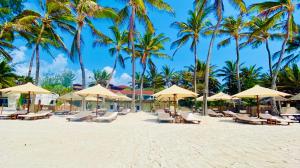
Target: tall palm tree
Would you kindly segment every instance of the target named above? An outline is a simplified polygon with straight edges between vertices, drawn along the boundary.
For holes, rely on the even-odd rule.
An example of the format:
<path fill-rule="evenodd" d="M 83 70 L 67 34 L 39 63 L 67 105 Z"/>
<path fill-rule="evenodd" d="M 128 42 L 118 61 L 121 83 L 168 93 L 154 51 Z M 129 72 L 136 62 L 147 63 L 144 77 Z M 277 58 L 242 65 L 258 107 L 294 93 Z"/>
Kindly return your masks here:
<path fill-rule="evenodd" d="M 139 35 L 138 41 L 135 47 L 137 56 L 140 57 L 142 68 L 140 90 L 140 106 L 142 110 L 143 91 L 144 79 L 145 72 L 147 67 L 147 63 L 154 65 L 153 61 L 152 61 L 151 57 L 164 58 L 168 58 L 169 56 L 161 51 L 165 50 L 164 45 L 165 43 L 169 41 L 169 38 L 164 35 L 165 34 L 160 34 L 156 35 L 150 32 L 147 32 L 142 36 Z"/>
<path fill-rule="evenodd" d="M 293 65 L 283 68 L 279 73 L 278 78 L 278 89 L 284 91 L 288 93 L 294 94 L 295 93 L 299 93 L 300 91 L 299 86 L 300 88 L 300 69 L 298 65 L 297 64 L 293 64 Z"/>
<path fill-rule="evenodd" d="M 82 85 L 84 89 L 86 86 L 86 81 L 85 70 L 81 49 L 81 44 L 83 40 L 81 37 L 83 28 L 86 25 L 92 30 L 93 34 L 97 34 L 99 36 L 104 36 L 101 32 L 96 29 L 91 20 L 91 18 L 115 18 L 116 14 L 114 10 L 110 8 L 106 8 L 99 5 L 98 5 L 96 0 L 72 0 L 71 6 L 74 11 L 76 19 L 76 24 L 77 26 L 72 44 L 71 53 L 71 57 L 70 57 L 73 62 L 78 58 L 82 74 Z"/>
<path fill-rule="evenodd" d="M 127 59 L 128 58 L 124 58 L 121 52 L 125 50 L 126 50 L 125 44 L 127 44 L 128 40 L 128 31 L 120 32 L 119 28 L 115 25 L 115 26 L 110 27 L 111 33 L 112 31 L 113 37 L 111 38 L 106 36 L 104 37 L 100 37 L 94 41 L 94 46 L 97 45 L 111 46 L 111 49 L 110 47 L 109 52 L 111 56 L 115 56 L 115 60 L 113 66 L 112 72 L 111 72 L 109 80 L 107 82 L 106 87 L 107 89 L 109 85 L 115 71 L 118 62 L 122 68 L 125 68 L 125 59 Z"/>
<path fill-rule="evenodd" d="M 171 6 L 162 0 L 152 1 L 154 0 L 122 0 L 120 1 L 125 2 L 125 6 L 124 8 L 120 10 L 119 15 L 118 22 L 124 22 L 128 20 L 129 26 L 129 44 L 131 45 L 132 63 L 132 84 L 133 88 L 132 89 L 133 91 L 131 109 L 133 111 L 135 111 L 135 100 L 136 96 L 135 89 L 135 53 L 136 55 L 135 48 L 135 37 L 136 19 L 146 25 L 146 27 L 148 31 L 153 33 L 154 32 L 154 28 L 149 17 L 148 16 L 146 3 L 149 7 L 153 7 L 159 10 L 161 10 L 173 13 L 173 10 Z"/>
<path fill-rule="evenodd" d="M 153 66 L 151 65 L 150 64 L 149 69 L 147 73 L 148 73 L 149 82 L 150 86 L 153 90 L 155 92 L 162 90 L 164 87 L 164 83 L 163 76 L 158 71 L 156 67 L 157 66 Z"/>
<path fill-rule="evenodd" d="M 268 22 L 268 19 L 266 18 L 253 17 L 249 23 L 250 23 L 249 26 L 250 31 L 251 32 L 247 33 L 249 36 L 249 40 L 241 44 L 241 47 L 247 46 L 249 43 L 252 47 L 253 48 L 257 48 L 263 44 L 265 44 L 265 47 L 267 51 L 268 59 L 269 73 L 271 77 L 273 74 L 273 70 L 272 65 L 273 67 L 272 58 L 272 54 L 270 50 L 269 41 L 270 40 L 282 39 L 282 35 L 283 34 L 274 32 L 275 31 L 279 29 L 279 28 L 278 24 L 269 25 L 268 27 L 263 26 Z M 254 33 L 258 31 L 260 33 Z"/>
<path fill-rule="evenodd" d="M 259 16 L 268 17 L 269 21 L 265 24 L 263 28 L 273 24 L 275 22 L 277 22 L 284 17 L 284 23 L 283 21 L 284 27 L 284 38 L 279 56 L 278 60 L 277 61 L 277 65 L 274 70 L 274 72 L 272 78 L 272 89 L 276 89 L 276 84 L 278 73 L 279 73 L 281 64 L 284 57 L 286 46 L 289 40 L 292 41 L 292 40 L 294 36 L 298 31 L 298 27 L 295 22 L 294 20 L 294 16 L 293 15 L 297 5 L 299 6 L 300 3 L 296 1 L 290 0 L 273 0 L 275 1 L 270 1 L 258 3 L 256 3 L 250 6 L 250 10 L 253 10 L 259 12 Z"/>
<path fill-rule="evenodd" d="M 165 83 L 166 88 L 167 87 L 171 87 L 172 82 L 172 78 L 173 78 L 175 74 L 174 69 L 171 69 L 170 66 L 166 65 L 165 64 L 162 68 L 162 75 L 164 79 Z"/>
<path fill-rule="evenodd" d="M 225 39 L 218 43 L 218 48 L 226 46 L 231 43 L 231 40 L 234 40 L 235 44 L 236 56 L 236 78 L 238 90 L 238 92 L 241 92 L 240 72 L 239 68 L 240 62 L 240 46 L 239 41 L 243 38 L 247 37 L 247 34 L 242 32 L 248 23 L 243 21 L 243 20 L 242 16 L 238 16 L 235 20 L 235 18 L 231 16 L 226 18 L 225 18 L 222 24 L 221 25 L 220 30 L 218 31 L 220 35 L 224 35 L 227 36 L 226 39 Z"/>
<path fill-rule="evenodd" d="M 212 47 L 213 49 L 215 39 L 220 25 L 223 18 L 224 7 L 223 0 L 214 0 L 213 3 L 213 9 L 216 14 L 217 18 L 217 23 L 214 27 L 213 33 L 209 44 L 208 55 L 207 53 L 206 64 L 205 77 L 203 99 L 203 104 L 204 114 L 206 114 L 207 110 L 207 100 L 209 89 L 209 80 L 210 66 L 210 62 L 212 54 Z M 241 13 L 245 13 L 247 11 L 246 6 L 243 0 L 230 0 L 228 1 L 236 7 L 239 8 L 239 9 Z M 199 12 L 204 12 L 206 7 L 210 4 L 211 1 L 209 0 L 195 0 Z"/>
<path fill-rule="evenodd" d="M 197 59 L 198 61 L 197 53 L 197 49 L 199 42 L 200 36 L 205 34 L 205 30 L 209 27 L 211 27 L 211 22 L 207 19 L 208 13 L 209 15 L 210 10 L 206 10 L 203 12 L 198 12 L 198 10 L 193 11 L 191 9 L 189 12 L 189 17 L 186 22 L 176 22 L 172 23 L 172 26 L 178 29 L 179 31 L 177 35 L 179 39 L 173 42 L 171 46 L 171 48 L 175 48 L 176 46 L 176 49 L 173 55 L 175 55 L 179 48 L 183 47 L 190 39 L 192 42 L 190 48 L 191 50 L 194 54 L 194 64 L 196 68 L 197 66 Z M 196 73 L 197 73 L 195 68 L 194 71 L 194 75 L 193 73 L 194 80 L 193 84 L 194 88 L 194 92 L 197 93 L 197 81 L 196 77 L 197 77 Z"/>
<path fill-rule="evenodd" d="M 227 60 L 229 61 L 225 61 L 225 66 L 218 70 L 218 72 L 217 76 L 223 78 L 222 80 L 224 83 L 223 85 L 225 89 L 223 90 L 226 92 L 232 95 L 238 93 L 236 78 L 236 62 Z"/>
<path fill-rule="evenodd" d="M 66 47 L 62 40 L 60 36 L 56 33 L 55 28 L 58 27 L 64 30 L 71 32 L 75 29 L 72 25 L 73 18 L 71 16 L 71 11 L 68 6 L 70 3 L 62 0 L 47 0 L 44 7 L 42 7 L 44 13 L 42 14 L 39 12 L 28 10 L 23 11 L 17 18 L 21 20 L 28 20 L 28 26 L 33 26 L 32 33 L 31 31 L 32 37 L 30 44 L 34 46 L 33 51 L 30 62 L 28 74 L 28 78 L 30 76 L 33 64 L 34 56 L 36 57 L 36 66 L 35 83 L 38 84 L 39 82 L 40 58 L 39 53 L 40 47 L 45 47 L 49 52 L 49 45 L 54 46 L 57 48 L 61 48 L 67 51 Z M 34 23 L 32 20 L 30 19 L 34 19 Z"/>
<path fill-rule="evenodd" d="M 257 84 L 260 83 L 261 72 L 263 68 L 261 67 L 257 67 L 256 65 L 252 65 L 248 67 L 245 67 L 241 68 L 241 79 L 243 91 L 244 90 L 251 88 Z"/>
<path fill-rule="evenodd" d="M 6 61 L 2 61 L 1 63 L 0 61 L 0 88 L 4 88 L 14 86 L 16 81 L 17 76 L 14 72 L 13 66 L 12 68 Z"/>

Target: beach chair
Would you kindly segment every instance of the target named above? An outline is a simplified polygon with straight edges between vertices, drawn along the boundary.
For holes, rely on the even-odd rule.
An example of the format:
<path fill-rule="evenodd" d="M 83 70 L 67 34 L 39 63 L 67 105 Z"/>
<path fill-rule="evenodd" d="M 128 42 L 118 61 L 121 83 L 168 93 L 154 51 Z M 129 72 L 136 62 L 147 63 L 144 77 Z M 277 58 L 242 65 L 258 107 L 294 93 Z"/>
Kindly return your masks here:
<path fill-rule="evenodd" d="M 18 115 L 17 118 L 23 120 L 34 120 L 41 119 L 50 118 L 51 114 L 52 116 L 51 111 L 39 111 L 41 112 L 34 113 L 30 113 L 23 115 Z"/>
<path fill-rule="evenodd" d="M 80 112 L 72 116 L 70 116 L 66 118 L 68 122 L 69 121 L 78 121 L 91 120 L 93 117 L 93 115 L 91 111 L 84 111 Z"/>
<path fill-rule="evenodd" d="M 118 113 L 119 112 L 106 112 L 103 116 L 97 117 L 93 119 L 93 121 L 98 122 L 111 122 L 117 119 Z"/>
<path fill-rule="evenodd" d="M 263 124 L 267 123 L 267 120 L 263 119 L 261 119 L 254 117 L 250 117 L 246 115 L 237 114 L 234 118 L 235 122 L 245 123 L 252 124 L 259 124 L 263 125 Z"/>
<path fill-rule="evenodd" d="M 235 117 L 236 115 L 237 114 L 231 111 L 226 110 L 228 111 L 223 111 L 224 116 L 227 117 Z"/>
<path fill-rule="evenodd" d="M 297 122 L 289 119 L 285 119 L 275 116 L 274 116 L 270 114 L 266 114 L 260 113 L 259 116 L 262 119 L 268 120 L 267 121 L 268 124 L 283 125 L 290 125 L 290 123 L 294 123 Z"/>
<path fill-rule="evenodd" d="M 126 115 L 130 113 L 131 111 L 132 110 L 128 108 L 126 109 L 122 109 L 122 111 L 117 114 L 121 115 Z"/>
<path fill-rule="evenodd" d="M 26 110 L 18 111 L 14 110 L 14 111 L 9 110 L 5 110 L 1 113 L 3 114 L 0 114 L 0 119 L 17 119 L 18 115 L 23 115 L 27 114 L 27 111 Z"/>
<path fill-rule="evenodd" d="M 181 116 L 183 118 L 184 122 L 189 123 L 191 123 L 200 124 L 201 120 L 192 113 L 188 112 L 189 113 L 184 112 L 186 113 L 182 113 Z"/>
<path fill-rule="evenodd" d="M 175 120 L 175 119 L 171 117 L 169 113 L 162 112 L 158 112 L 158 121 L 161 122 L 172 122 L 172 124 Z"/>
<path fill-rule="evenodd" d="M 52 113 L 55 115 L 66 115 L 70 114 L 70 111 L 68 110 L 59 110 L 61 111 L 56 111 Z"/>
<path fill-rule="evenodd" d="M 211 117 L 223 117 L 224 115 L 220 113 L 216 113 L 216 112 L 210 109 L 209 108 L 207 114 Z"/>

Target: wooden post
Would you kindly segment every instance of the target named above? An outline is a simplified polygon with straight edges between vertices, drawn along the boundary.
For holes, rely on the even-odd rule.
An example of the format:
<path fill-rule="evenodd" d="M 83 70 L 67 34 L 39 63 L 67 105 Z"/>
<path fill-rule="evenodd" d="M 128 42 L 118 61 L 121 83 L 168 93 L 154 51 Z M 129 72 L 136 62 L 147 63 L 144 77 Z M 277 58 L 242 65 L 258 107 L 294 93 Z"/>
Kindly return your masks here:
<path fill-rule="evenodd" d="M 174 94 L 174 108 L 175 116 L 177 114 L 176 109 L 177 107 L 176 94 Z"/>
<path fill-rule="evenodd" d="M 259 107 L 260 109 L 259 104 L 259 98 L 257 94 L 256 98 L 257 102 L 257 116 L 259 119 Z"/>
<path fill-rule="evenodd" d="M 97 99 L 96 112 L 96 118 L 98 115 L 98 110 L 99 98 L 99 94 L 97 94 Z"/>
<path fill-rule="evenodd" d="M 27 104 L 28 106 L 27 113 L 29 113 L 30 109 L 30 103 L 31 105 L 30 100 L 30 90 L 28 93 L 28 100 Z"/>
<path fill-rule="evenodd" d="M 72 110 L 72 97 L 70 100 L 70 113 Z"/>

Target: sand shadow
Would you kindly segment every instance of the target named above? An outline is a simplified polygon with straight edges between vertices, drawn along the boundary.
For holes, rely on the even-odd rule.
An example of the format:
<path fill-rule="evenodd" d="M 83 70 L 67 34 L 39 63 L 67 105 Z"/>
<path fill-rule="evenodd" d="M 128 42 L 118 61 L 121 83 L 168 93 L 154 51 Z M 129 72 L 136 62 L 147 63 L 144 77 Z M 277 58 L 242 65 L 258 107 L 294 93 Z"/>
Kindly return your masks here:
<path fill-rule="evenodd" d="M 142 121 L 154 123 L 159 123 L 157 119 L 147 119 Z"/>

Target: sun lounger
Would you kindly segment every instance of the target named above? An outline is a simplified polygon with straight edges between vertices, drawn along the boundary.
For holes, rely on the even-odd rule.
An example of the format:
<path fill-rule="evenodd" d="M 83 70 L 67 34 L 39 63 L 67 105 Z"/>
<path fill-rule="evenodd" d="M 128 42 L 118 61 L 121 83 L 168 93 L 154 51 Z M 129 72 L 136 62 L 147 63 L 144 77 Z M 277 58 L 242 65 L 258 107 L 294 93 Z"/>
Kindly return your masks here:
<path fill-rule="evenodd" d="M 237 114 L 231 111 L 223 111 L 224 116 L 227 117 L 235 117 L 236 115 Z"/>
<path fill-rule="evenodd" d="M 62 111 L 58 111 L 52 112 L 56 115 L 66 115 L 70 114 L 70 111 L 66 110 L 60 110 Z"/>
<path fill-rule="evenodd" d="M 18 115 L 17 118 L 23 120 L 32 120 L 43 119 L 48 118 L 52 115 L 51 112 L 52 111 L 39 111 L 41 112 L 34 113 L 30 113 L 23 115 Z"/>
<path fill-rule="evenodd" d="M 115 120 L 116 119 L 117 119 L 118 112 L 106 112 L 104 115 L 93 119 L 93 121 L 98 122 L 111 122 Z"/>
<path fill-rule="evenodd" d="M 235 121 L 238 122 L 252 124 L 259 124 L 264 125 L 262 124 L 267 123 L 267 120 L 263 119 L 261 119 L 254 117 L 250 117 L 246 115 L 237 114 L 234 118 Z"/>
<path fill-rule="evenodd" d="M 262 114 L 262 113 L 258 116 L 262 119 L 268 120 L 267 121 L 268 124 L 283 125 L 290 125 L 288 124 L 293 123 L 297 122 L 289 119 L 285 119 L 275 116 L 273 116 L 269 114 Z"/>
<path fill-rule="evenodd" d="M 67 117 L 66 119 L 69 121 L 80 121 L 89 120 L 93 118 L 93 115 L 91 111 L 83 111 L 81 112 L 80 112 L 72 116 Z"/>
<path fill-rule="evenodd" d="M 192 113 L 182 113 L 181 115 L 184 121 L 188 123 L 193 123 L 200 124 L 201 120 L 198 118 Z"/>
<path fill-rule="evenodd" d="M 224 115 L 220 113 L 216 113 L 216 112 L 210 109 L 208 109 L 208 113 L 207 114 L 211 117 L 223 117 Z"/>
<path fill-rule="evenodd" d="M 3 111 L 1 115 L 0 113 L 0 119 L 17 119 L 18 115 L 24 115 L 28 112 L 26 110 L 20 111 L 14 111 L 8 110 L 10 111 Z"/>
<path fill-rule="evenodd" d="M 127 108 L 129 109 L 124 109 L 120 112 L 117 114 L 122 115 L 126 115 L 130 113 L 131 111 L 131 109 Z"/>
<path fill-rule="evenodd" d="M 158 121 L 161 122 L 174 122 L 175 121 L 174 118 L 171 117 L 169 113 L 162 112 L 158 112 Z"/>

